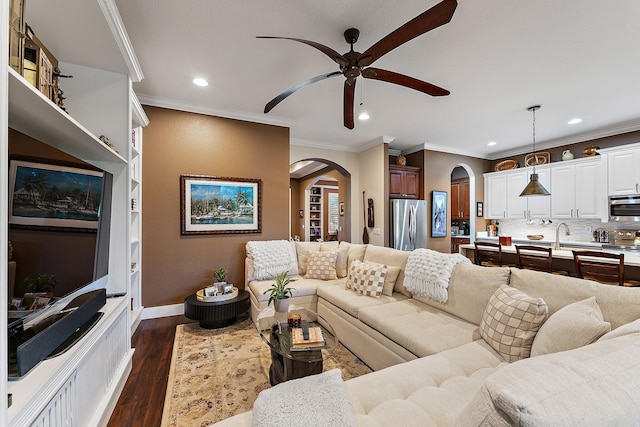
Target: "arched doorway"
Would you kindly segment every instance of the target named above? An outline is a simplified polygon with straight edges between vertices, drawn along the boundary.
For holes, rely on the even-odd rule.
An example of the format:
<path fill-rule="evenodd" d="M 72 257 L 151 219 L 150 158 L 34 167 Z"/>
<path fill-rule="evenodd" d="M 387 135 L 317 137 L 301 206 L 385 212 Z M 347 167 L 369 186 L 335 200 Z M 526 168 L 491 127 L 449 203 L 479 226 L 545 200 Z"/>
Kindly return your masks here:
<path fill-rule="evenodd" d="M 319 239 L 324 240 L 350 240 L 351 232 L 351 208 L 350 204 L 351 192 L 351 176 L 349 172 L 339 165 L 326 159 L 310 158 L 293 163 L 290 167 L 290 234 L 292 238 L 306 241 Z"/>
<path fill-rule="evenodd" d="M 475 199 L 476 178 L 472 168 L 463 163 L 459 163 L 451 172 L 451 226 L 452 252 L 455 252 L 454 246 L 454 242 L 460 242 L 465 243 L 474 241 L 475 231 L 476 197 Z M 464 241 L 460 239 L 469 239 Z"/>

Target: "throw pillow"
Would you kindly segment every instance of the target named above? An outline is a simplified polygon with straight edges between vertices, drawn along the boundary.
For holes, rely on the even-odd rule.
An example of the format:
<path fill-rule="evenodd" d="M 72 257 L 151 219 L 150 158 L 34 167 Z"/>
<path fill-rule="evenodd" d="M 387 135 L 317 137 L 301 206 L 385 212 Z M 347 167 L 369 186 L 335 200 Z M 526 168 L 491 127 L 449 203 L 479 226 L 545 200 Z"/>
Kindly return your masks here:
<path fill-rule="evenodd" d="M 543 298 L 534 298 L 512 287 L 502 284 L 492 295 L 485 309 L 479 328 L 480 336 L 506 360 L 511 362 L 529 357 L 535 336 L 548 314 L 548 308 Z"/>
<path fill-rule="evenodd" d="M 640 318 L 636 320 L 618 327 L 618 328 L 612 330 L 601 337 L 598 341 L 604 341 L 615 338 L 620 336 L 638 333 L 640 333 Z"/>
<path fill-rule="evenodd" d="M 549 317 L 537 333 L 531 348 L 531 357 L 578 348 L 592 343 L 611 330 L 611 325 L 603 320 L 603 316 L 594 296 L 581 301 L 567 305 Z"/>
<path fill-rule="evenodd" d="M 401 270 L 400 267 L 392 266 L 387 266 L 387 273 L 385 277 L 384 288 L 383 286 L 382 294 L 388 296 L 392 296 L 396 282 Z"/>
<path fill-rule="evenodd" d="M 347 278 L 346 287 L 348 289 L 353 289 L 362 295 L 374 297 L 379 297 L 382 293 L 387 272 L 387 268 L 385 265 L 372 263 L 365 263 L 360 261 L 354 260 L 351 265 Z"/>
<path fill-rule="evenodd" d="M 307 253 L 307 267 L 306 278 L 325 280 L 333 280 L 337 279 L 335 264 L 336 264 L 337 252 L 333 251 L 334 252 L 311 252 Z"/>
<path fill-rule="evenodd" d="M 320 247 L 320 252 L 327 251 L 335 251 L 337 254 L 336 265 L 335 265 L 337 277 L 342 278 L 347 276 L 348 247 L 343 247 L 336 249 L 330 249 L 325 242 Z"/>

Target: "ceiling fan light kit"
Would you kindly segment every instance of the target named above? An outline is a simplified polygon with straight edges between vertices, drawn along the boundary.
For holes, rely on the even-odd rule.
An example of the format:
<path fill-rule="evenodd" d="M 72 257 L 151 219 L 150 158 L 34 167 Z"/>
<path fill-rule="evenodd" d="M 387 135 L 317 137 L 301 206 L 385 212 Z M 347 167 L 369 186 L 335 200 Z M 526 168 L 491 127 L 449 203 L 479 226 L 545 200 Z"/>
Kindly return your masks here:
<path fill-rule="evenodd" d="M 258 36 L 257 38 L 290 40 L 305 44 L 315 48 L 323 53 L 339 65 L 340 70 L 316 76 L 286 90 L 267 103 L 264 110 L 265 114 L 269 112 L 282 101 L 300 89 L 316 82 L 340 75 L 345 76 L 343 102 L 344 126 L 350 129 L 354 129 L 354 97 L 357 78 L 360 77 L 387 82 L 413 89 L 432 96 L 447 96 L 451 92 L 438 86 L 401 74 L 386 70 L 370 67 L 370 65 L 385 54 L 416 37 L 450 22 L 457 6 L 457 0 L 443 0 L 443 1 L 409 21 L 386 36 L 362 53 L 353 50 L 353 46 L 358 40 L 360 33 L 357 28 L 349 28 L 344 33 L 345 40 L 350 46 L 350 51 L 343 55 L 328 47 L 319 43 L 302 39 L 286 37 Z"/>
<path fill-rule="evenodd" d="M 543 196 L 549 196 L 550 192 L 539 182 L 538 178 L 538 174 L 536 174 L 535 169 L 537 161 L 536 157 L 535 136 L 535 111 L 540 109 L 540 105 L 536 105 L 527 108 L 527 110 L 532 112 L 533 118 L 533 171 L 530 177 L 530 181 L 520 194 L 520 197 Z"/>

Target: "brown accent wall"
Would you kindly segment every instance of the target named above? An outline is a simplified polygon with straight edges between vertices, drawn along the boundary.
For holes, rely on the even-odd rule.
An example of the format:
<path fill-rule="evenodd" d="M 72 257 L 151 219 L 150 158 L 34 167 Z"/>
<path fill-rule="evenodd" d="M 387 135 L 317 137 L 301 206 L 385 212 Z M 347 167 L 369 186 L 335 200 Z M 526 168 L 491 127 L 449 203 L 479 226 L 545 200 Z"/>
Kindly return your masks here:
<path fill-rule="evenodd" d="M 289 179 L 289 129 L 285 128 L 153 107 L 144 106 L 151 123 L 143 131 L 143 198 L 142 242 L 143 264 L 142 302 L 145 307 L 149 307 L 180 303 L 189 295 L 206 284 L 213 268 L 224 267 L 230 271 L 229 281 L 240 288 L 244 288 L 244 259 L 246 242 L 252 240 L 288 239 Z M 180 231 L 180 174 L 194 174 L 223 177 L 253 178 L 262 180 L 262 233 L 248 234 L 181 236 Z"/>
<path fill-rule="evenodd" d="M 620 146 L 640 142 L 640 131 L 636 131 L 626 133 L 577 143 L 549 149 L 536 149 L 536 151 L 550 152 L 550 162 L 558 162 L 562 160 L 562 153 L 567 149 L 571 151 L 575 159 L 582 158 L 584 149 L 588 147 L 595 146 L 602 149 Z M 490 171 L 494 171 L 495 166 L 502 161 L 509 159 L 515 159 L 518 163 L 519 167 L 525 167 L 525 155 L 531 153 L 531 150 L 525 154 L 492 160 L 490 167 Z"/>
<path fill-rule="evenodd" d="M 96 236 L 96 232 L 78 232 L 54 231 L 35 228 L 27 229 L 9 226 L 9 238 L 13 247 L 13 258 L 16 262 L 16 278 L 14 296 L 23 296 L 25 289 L 22 283 L 25 277 L 35 277 L 42 273 L 53 274 L 57 282 L 54 292 L 54 296 L 62 296 L 79 287 L 92 281 Z M 78 159 L 9 128 L 9 156 L 24 156 L 77 163 L 81 167 L 86 164 Z M 8 179 L 3 182 L 8 183 Z"/>
<path fill-rule="evenodd" d="M 484 201 L 484 183 L 483 174 L 488 170 L 490 162 L 487 160 L 453 154 L 425 150 L 420 152 L 424 158 L 423 173 L 424 195 L 427 202 L 427 206 L 428 212 L 431 212 L 431 192 L 435 190 L 447 192 L 449 209 L 447 220 L 448 228 L 448 233 L 447 237 L 441 238 L 432 238 L 429 232 L 428 244 L 428 248 L 442 252 L 449 253 L 451 248 L 450 235 L 451 214 L 450 213 L 450 191 L 451 173 L 456 166 L 463 163 L 470 167 L 473 171 L 475 176 L 475 189 L 469 189 L 475 192 L 476 201 Z M 475 217 L 475 206 L 470 207 L 471 213 L 471 217 L 475 218 L 476 230 L 479 231 L 485 230 L 486 220 Z M 430 220 L 429 227 L 431 227 Z"/>

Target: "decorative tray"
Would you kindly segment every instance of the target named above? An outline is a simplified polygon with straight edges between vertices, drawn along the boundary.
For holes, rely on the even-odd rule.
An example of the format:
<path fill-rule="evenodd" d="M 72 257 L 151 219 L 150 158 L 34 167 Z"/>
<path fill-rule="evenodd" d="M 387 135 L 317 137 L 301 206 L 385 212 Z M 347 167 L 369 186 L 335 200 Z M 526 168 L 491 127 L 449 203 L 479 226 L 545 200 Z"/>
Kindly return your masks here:
<path fill-rule="evenodd" d="M 514 169 L 518 168 L 518 162 L 512 159 L 510 159 L 501 162 L 496 165 L 494 169 L 496 170 L 494 171 L 502 171 Z"/>
<path fill-rule="evenodd" d="M 530 240 L 542 240 L 544 237 L 544 235 L 538 234 L 535 234 L 531 235 L 527 235 L 526 237 Z"/>
<path fill-rule="evenodd" d="M 527 154 L 525 157 L 525 165 L 528 166 L 541 165 L 546 164 L 550 162 L 550 152 L 538 152 L 535 154 Z"/>
<path fill-rule="evenodd" d="M 213 296 L 204 296 L 204 289 L 199 289 L 196 293 L 197 300 L 203 302 L 217 302 L 232 299 L 238 296 L 238 288 L 234 286 L 232 292 L 227 294 L 220 294 Z"/>

